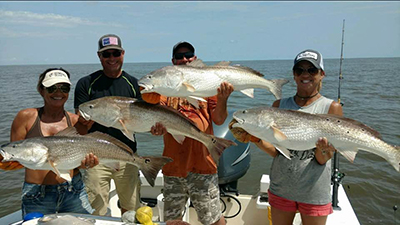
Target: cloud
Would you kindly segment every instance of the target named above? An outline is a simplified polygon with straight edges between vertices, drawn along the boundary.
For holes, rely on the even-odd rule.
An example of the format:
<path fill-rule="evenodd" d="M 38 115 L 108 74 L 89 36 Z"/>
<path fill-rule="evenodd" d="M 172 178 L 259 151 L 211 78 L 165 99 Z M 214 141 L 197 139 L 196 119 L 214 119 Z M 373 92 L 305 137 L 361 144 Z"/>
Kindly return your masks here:
<path fill-rule="evenodd" d="M 84 18 L 68 16 L 50 13 L 44 14 L 35 13 L 26 11 L 10 11 L 0 10 L 0 24 L 17 24 L 35 26 L 57 27 L 62 28 L 70 28 L 80 26 L 101 26 L 122 27 L 122 25 L 115 23 L 109 23 L 95 22 Z"/>

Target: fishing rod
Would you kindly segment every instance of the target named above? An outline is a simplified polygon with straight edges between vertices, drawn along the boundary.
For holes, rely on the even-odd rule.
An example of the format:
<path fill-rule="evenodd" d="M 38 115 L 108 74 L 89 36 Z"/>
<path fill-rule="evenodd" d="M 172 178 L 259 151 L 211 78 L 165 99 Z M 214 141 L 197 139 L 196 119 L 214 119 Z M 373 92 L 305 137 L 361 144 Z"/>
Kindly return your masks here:
<path fill-rule="evenodd" d="M 342 179 L 345 175 L 339 171 L 339 157 L 337 152 L 335 152 L 334 155 L 334 161 L 332 179 L 333 185 L 332 206 L 334 210 L 341 210 L 341 209 L 338 205 L 338 189 Z M 344 36 L 345 20 L 343 20 L 342 35 L 341 51 L 340 62 L 339 76 L 338 95 L 338 103 L 340 103 L 343 107 L 343 103 L 341 103 L 341 98 L 340 94 L 341 86 L 341 82 L 343 78 L 342 73 L 343 52 L 344 40 Z"/>

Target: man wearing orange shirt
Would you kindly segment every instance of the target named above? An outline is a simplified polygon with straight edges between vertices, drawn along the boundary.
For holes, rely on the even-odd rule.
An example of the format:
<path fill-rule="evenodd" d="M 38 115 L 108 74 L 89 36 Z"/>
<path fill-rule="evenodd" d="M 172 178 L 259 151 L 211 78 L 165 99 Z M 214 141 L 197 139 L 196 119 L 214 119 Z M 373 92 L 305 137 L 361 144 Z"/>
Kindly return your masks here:
<path fill-rule="evenodd" d="M 164 135 L 164 148 L 163 155 L 172 158 L 173 162 L 167 164 L 163 167 L 164 183 L 164 213 L 165 221 L 169 220 L 182 219 L 182 215 L 186 203 L 189 196 L 197 213 L 199 220 L 202 224 L 206 224 L 225 225 L 225 220 L 221 213 L 220 206 L 217 167 L 207 149 L 202 143 L 190 138 L 185 138 L 184 142 L 180 144 L 169 134 L 161 124 L 157 123 L 151 130 L 152 135 Z M 206 98 L 206 102 L 199 102 L 198 108 L 190 104 L 186 99 L 175 97 L 169 97 L 161 96 L 159 102 L 162 104 L 176 109 L 195 123 L 201 131 L 209 134 L 213 134 L 213 129 L 212 122 L 218 125 L 222 125 L 228 115 L 227 108 L 227 102 L 229 97 L 233 90 L 233 86 L 229 83 L 223 82 L 218 90 L 218 95 Z M 193 61 L 197 58 L 194 47 L 188 42 L 179 42 L 173 48 L 173 54 L 172 63 L 175 65 L 183 65 Z M 156 102 L 153 94 L 149 102 Z M 142 99 L 146 100 L 146 94 L 144 94 Z"/>

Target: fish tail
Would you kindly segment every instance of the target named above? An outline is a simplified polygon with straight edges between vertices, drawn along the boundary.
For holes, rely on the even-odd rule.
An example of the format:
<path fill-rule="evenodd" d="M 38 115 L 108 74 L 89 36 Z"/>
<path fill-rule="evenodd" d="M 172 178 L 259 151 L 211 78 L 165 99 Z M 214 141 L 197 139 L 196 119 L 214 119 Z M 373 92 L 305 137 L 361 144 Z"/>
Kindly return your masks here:
<path fill-rule="evenodd" d="M 142 158 L 142 163 L 140 163 L 140 169 L 148 182 L 152 187 L 154 187 L 155 181 L 156 178 L 158 173 L 161 169 L 166 163 L 172 162 L 172 159 L 168 157 L 160 156 L 162 157 L 152 156 L 145 156 L 140 158 Z"/>
<path fill-rule="evenodd" d="M 392 164 L 395 169 L 399 172 L 400 172 L 400 146 L 394 146 L 396 150 L 396 153 L 394 162 Z"/>
<path fill-rule="evenodd" d="M 212 135 L 209 136 L 211 136 L 211 140 L 208 145 L 207 147 L 215 163 L 218 165 L 219 161 L 219 159 L 221 156 L 224 150 L 232 145 L 236 146 L 238 145 L 234 142 L 230 140 L 225 139 L 216 137 Z"/>
<path fill-rule="evenodd" d="M 270 80 L 274 83 L 274 87 L 270 90 L 273 95 L 274 95 L 276 99 L 281 99 L 282 93 L 282 86 L 289 82 L 289 80 L 285 79 L 272 79 L 274 80 Z"/>

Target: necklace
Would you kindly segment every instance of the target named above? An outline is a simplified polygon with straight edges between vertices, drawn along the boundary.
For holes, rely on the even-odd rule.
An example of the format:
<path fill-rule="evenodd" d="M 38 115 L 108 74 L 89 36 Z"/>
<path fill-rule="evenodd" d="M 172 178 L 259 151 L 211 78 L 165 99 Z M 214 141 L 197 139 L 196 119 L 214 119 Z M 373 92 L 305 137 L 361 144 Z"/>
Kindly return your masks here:
<path fill-rule="evenodd" d="M 310 99 L 314 97 L 320 93 L 318 92 L 315 94 L 310 96 L 306 96 L 304 97 L 297 94 L 299 93 L 296 93 L 295 97 L 297 97 L 301 99 L 302 100 Z"/>

